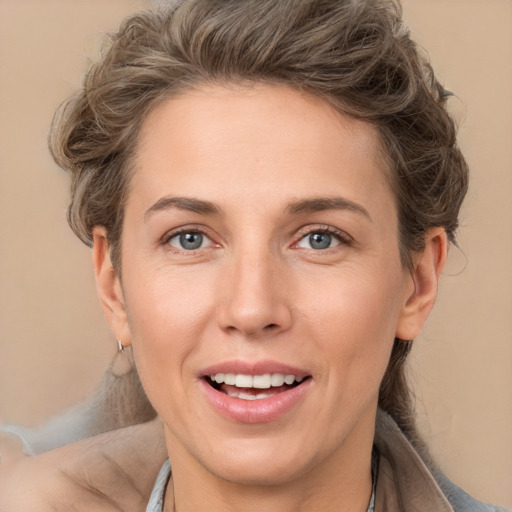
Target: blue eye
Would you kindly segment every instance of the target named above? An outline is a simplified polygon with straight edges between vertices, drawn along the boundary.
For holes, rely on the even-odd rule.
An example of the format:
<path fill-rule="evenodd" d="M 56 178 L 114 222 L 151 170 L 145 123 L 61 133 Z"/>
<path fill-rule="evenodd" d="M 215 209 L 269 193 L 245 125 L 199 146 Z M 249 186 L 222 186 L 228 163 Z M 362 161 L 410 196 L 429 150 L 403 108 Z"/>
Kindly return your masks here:
<path fill-rule="evenodd" d="M 209 238 L 205 235 L 203 233 L 190 231 L 192 232 L 186 232 L 180 233 L 175 235 L 170 238 L 168 243 L 172 246 L 178 249 L 182 250 L 191 251 L 199 249 L 204 247 L 209 243 Z"/>
<path fill-rule="evenodd" d="M 298 246 L 302 248 L 312 249 L 317 250 L 323 250 L 331 248 L 336 246 L 340 244 L 340 240 L 336 237 L 328 232 L 322 231 L 318 231 L 316 232 L 312 232 L 305 236 L 299 241 Z"/>

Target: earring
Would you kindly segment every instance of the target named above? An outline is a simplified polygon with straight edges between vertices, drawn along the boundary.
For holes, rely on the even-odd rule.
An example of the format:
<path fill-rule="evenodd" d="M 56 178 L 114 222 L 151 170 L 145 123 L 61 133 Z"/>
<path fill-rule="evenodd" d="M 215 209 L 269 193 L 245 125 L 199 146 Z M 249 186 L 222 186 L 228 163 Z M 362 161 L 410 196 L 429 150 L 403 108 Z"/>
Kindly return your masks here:
<path fill-rule="evenodd" d="M 109 368 L 110 373 L 116 377 L 120 377 L 126 375 L 131 372 L 135 372 L 135 366 L 134 364 L 132 351 L 127 349 L 131 346 L 129 345 L 125 346 L 119 339 L 116 339 L 118 350 L 113 359 L 111 364 Z"/>

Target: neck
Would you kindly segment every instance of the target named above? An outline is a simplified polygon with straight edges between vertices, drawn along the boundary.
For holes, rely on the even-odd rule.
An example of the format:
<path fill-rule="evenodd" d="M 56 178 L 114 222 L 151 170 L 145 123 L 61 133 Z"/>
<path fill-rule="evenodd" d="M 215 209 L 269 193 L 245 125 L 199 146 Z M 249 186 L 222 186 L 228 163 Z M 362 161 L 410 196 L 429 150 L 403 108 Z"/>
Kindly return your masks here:
<path fill-rule="evenodd" d="M 270 484 L 266 483 L 236 482 L 221 478 L 206 469 L 188 454 L 177 450 L 169 450 L 173 473 L 167 489 L 165 500 L 165 512 L 195 512 L 199 511 L 218 512 L 230 512 L 235 511 L 254 512 L 264 510 L 268 512 L 342 512 L 366 512 L 370 501 L 372 490 L 371 455 L 374 434 L 372 425 L 371 431 L 363 431 L 355 429 L 340 447 L 317 464 L 313 464 L 306 470 L 302 470 L 299 475 L 293 475 L 287 481 Z"/>
<path fill-rule="evenodd" d="M 346 481 L 344 485 L 338 481 L 334 485 L 324 482 L 320 485 L 314 485 L 312 481 L 309 485 L 300 487 L 296 485 L 254 486 L 227 485 L 220 493 L 218 488 L 205 490 L 203 486 L 194 486 L 187 490 L 185 486 L 178 485 L 172 478 L 167 489 L 165 501 L 166 505 L 165 512 L 194 512 L 206 510 L 210 512 L 228 512 L 243 510 L 247 512 L 254 512 L 264 510 L 268 512 L 316 512 L 320 509 L 324 512 L 366 512 L 371 498 L 372 486 L 371 474 L 368 470 L 368 474 L 363 475 L 351 488 Z"/>

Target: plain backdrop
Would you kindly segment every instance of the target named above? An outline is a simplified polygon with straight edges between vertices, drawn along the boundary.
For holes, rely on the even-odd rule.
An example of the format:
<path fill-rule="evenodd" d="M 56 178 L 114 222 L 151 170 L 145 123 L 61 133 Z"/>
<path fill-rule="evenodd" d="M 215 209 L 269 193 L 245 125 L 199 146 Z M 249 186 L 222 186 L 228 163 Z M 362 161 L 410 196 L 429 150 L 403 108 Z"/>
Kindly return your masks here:
<path fill-rule="evenodd" d="M 457 95 L 450 105 L 460 125 L 460 141 L 471 167 L 471 186 L 462 214 L 459 249 L 454 248 L 441 282 L 438 301 L 424 334 L 416 341 L 411 359 L 411 376 L 417 395 L 420 427 L 445 473 L 477 498 L 512 507 L 512 11 L 511 0 L 405 0 L 405 17 L 417 41 L 426 48 L 442 82 Z M 103 32 L 113 31 L 127 14 L 148 4 L 140 0 L 0 0 L 0 420 L 35 425 L 90 394 L 117 349 L 96 300 L 89 250 L 73 237 L 65 221 L 68 187 L 67 176 L 52 163 L 45 143 L 53 112 L 60 101 L 77 89 L 88 61 L 96 58 Z"/>

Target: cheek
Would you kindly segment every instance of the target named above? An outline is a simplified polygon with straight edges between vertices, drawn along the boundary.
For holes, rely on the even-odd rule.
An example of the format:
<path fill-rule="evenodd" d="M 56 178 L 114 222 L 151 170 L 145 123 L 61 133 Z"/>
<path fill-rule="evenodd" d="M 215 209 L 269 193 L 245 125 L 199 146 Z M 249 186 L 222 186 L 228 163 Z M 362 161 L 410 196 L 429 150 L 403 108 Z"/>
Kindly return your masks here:
<path fill-rule="evenodd" d="M 214 309 L 212 295 L 215 286 L 211 278 L 198 272 L 192 272 L 187 269 L 169 270 L 160 268 L 146 269 L 138 275 L 144 275 L 142 279 L 133 280 L 126 276 L 127 285 L 125 290 L 129 327 L 132 338 L 132 343 L 137 364 L 142 380 L 147 372 L 153 380 L 159 377 L 174 378 L 180 374 L 175 371 L 200 344 L 201 333 L 205 331 Z M 166 372 L 172 365 L 174 372 Z"/>
<path fill-rule="evenodd" d="M 201 311 L 211 302 L 211 290 L 214 285 L 212 273 L 205 272 L 200 269 L 183 266 L 168 267 L 148 264 L 148 262 L 142 262 L 138 265 L 134 265 L 131 275 L 125 275 L 127 283 L 125 289 L 129 312 L 129 316 L 135 330 L 143 326 L 147 329 L 161 329 L 165 326 L 172 328 L 179 326 L 183 329 L 192 328 L 195 323 L 192 319 L 198 319 Z"/>
<path fill-rule="evenodd" d="M 303 308 L 298 314 L 304 323 L 304 329 L 311 329 L 310 337 L 317 340 L 317 353 L 327 352 L 331 357 L 331 365 L 339 367 L 336 378 L 345 380 L 349 378 L 359 381 L 370 374 L 381 375 L 385 371 L 394 339 L 400 308 L 400 276 L 396 273 L 380 274 L 360 272 L 331 273 L 328 280 L 313 279 L 304 284 L 299 294 L 303 299 Z"/>

